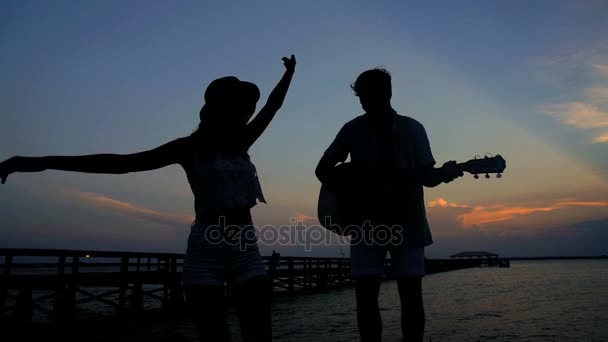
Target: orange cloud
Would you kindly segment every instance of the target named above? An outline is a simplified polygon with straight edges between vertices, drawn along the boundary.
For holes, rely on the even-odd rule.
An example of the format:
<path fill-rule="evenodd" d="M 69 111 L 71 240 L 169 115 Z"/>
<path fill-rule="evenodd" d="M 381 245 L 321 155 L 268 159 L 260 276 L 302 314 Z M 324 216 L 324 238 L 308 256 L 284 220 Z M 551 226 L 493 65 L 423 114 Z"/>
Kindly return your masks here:
<path fill-rule="evenodd" d="M 316 216 L 312 216 L 301 213 L 296 213 L 295 218 L 297 223 L 298 222 L 307 223 L 311 224 L 310 223 L 318 224 L 318 219 Z"/>
<path fill-rule="evenodd" d="M 449 202 L 446 200 L 442 198 L 438 198 L 438 199 L 431 201 L 428 203 L 429 207 L 437 207 L 435 206 L 442 207 L 463 208 L 471 208 L 470 206 L 466 205 Z"/>
<path fill-rule="evenodd" d="M 593 138 L 594 142 L 599 143 L 603 143 L 608 142 L 608 131 L 606 134 L 602 134 L 595 137 Z"/>
<path fill-rule="evenodd" d="M 543 207 L 535 207 L 513 206 L 502 205 L 482 206 L 476 206 L 474 207 L 452 203 L 442 198 L 428 202 L 429 207 L 439 207 L 444 208 L 448 207 L 465 208 L 471 209 L 465 213 L 459 214 L 457 217 L 461 222 L 464 227 L 482 226 L 492 223 L 511 220 L 518 216 L 528 215 L 543 212 L 549 212 L 575 207 L 608 207 L 608 202 L 604 201 L 559 201 Z"/>
<path fill-rule="evenodd" d="M 516 216 L 527 215 L 539 212 L 547 212 L 555 210 L 555 208 L 548 207 L 534 208 L 501 206 L 500 208 L 475 207 L 472 212 L 459 215 L 458 217 L 461 221 L 464 227 L 481 226 L 486 224 L 510 220 Z"/>
<path fill-rule="evenodd" d="M 554 206 L 561 207 L 583 206 L 588 207 L 608 207 L 608 202 L 604 201 L 564 201 L 562 202 L 557 202 Z"/>
<path fill-rule="evenodd" d="M 107 209 L 139 218 L 159 223 L 175 225 L 176 224 L 182 225 L 187 224 L 191 224 L 193 220 L 193 216 L 191 215 L 168 213 L 154 210 L 132 203 L 115 199 L 101 194 L 86 192 L 71 191 L 69 194 L 84 202 L 97 207 Z"/>

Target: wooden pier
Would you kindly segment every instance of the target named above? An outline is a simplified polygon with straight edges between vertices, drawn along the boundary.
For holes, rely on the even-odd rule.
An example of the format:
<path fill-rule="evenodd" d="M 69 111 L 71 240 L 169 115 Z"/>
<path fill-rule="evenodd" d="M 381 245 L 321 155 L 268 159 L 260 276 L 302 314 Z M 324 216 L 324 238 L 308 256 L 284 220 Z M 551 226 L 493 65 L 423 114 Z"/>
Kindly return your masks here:
<path fill-rule="evenodd" d="M 0 277 L 0 320 L 9 317 L 22 321 L 31 321 L 35 310 L 53 320 L 70 320 L 76 318 L 78 309 L 87 303 L 94 302 L 105 304 L 120 314 L 141 312 L 144 308 L 144 301 L 157 300 L 163 312 L 183 312 L 184 299 L 181 284 L 181 270 L 184 258 L 184 254 L 93 251 L 76 250 L 0 249 L 0 257 L 4 260 L 2 273 Z M 275 295 L 291 295 L 343 288 L 351 285 L 350 258 L 280 257 L 264 257 L 269 274 L 273 281 Z M 510 266 L 508 259 L 426 259 L 425 265 L 427 274 L 474 267 Z M 385 279 L 391 279 L 389 258 L 385 264 Z M 32 262 L 41 259 L 45 261 Z"/>

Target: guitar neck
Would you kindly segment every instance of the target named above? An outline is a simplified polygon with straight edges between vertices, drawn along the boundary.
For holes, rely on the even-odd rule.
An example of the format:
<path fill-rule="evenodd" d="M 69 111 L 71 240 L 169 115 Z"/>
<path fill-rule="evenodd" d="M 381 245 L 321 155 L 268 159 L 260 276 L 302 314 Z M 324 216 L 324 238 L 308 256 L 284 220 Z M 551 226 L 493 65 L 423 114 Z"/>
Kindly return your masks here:
<path fill-rule="evenodd" d="M 465 165 L 466 165 L 466 162 L 461 162 L 463 163 L 457 163 L 457 165 L 461 171 L 471 173 L 470 170 L 467 169 Z"/>
<path fill-rule="evenodd" d="M 467 172 L 475 175 L 479 174 L 483 174 L 496 173 L 500 175 L 506 168 L 506 163 L 504 159 L 499 155 L 491 157 L 485 157 L 472 159 L 466 162 L 457 164 L 463 172 Z"/>

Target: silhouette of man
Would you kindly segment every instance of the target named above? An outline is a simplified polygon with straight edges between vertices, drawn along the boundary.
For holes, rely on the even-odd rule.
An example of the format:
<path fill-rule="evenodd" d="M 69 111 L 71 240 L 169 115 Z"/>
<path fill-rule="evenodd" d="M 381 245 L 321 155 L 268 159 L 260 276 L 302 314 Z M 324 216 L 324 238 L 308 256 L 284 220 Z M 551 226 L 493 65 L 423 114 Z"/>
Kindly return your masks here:
<path fill-rule="evenodd" d="M 372 69 L 361 73 L 351 87 L 357 96 L 365 113 L 346 123 L 323 155 L 316 169 L 316 174 L 321 182 L 349 192 L 349 198 L 357 202 L 356 209 L 352 209 L 353 221 L 362 224 L 351 240 L 351 261 L 352 275 L 355 280 L 358 328 L 363 342 L 382 340 L 382 324 L 378 304 L 380 284 L 387 252 L 391 253 L 392 273 L 397 279 L 402 311 L 401 323 L 404 341 L 423 341 L 425 318 L 422 298 L 421 281 L 424 274 L 424 247 L 433 243 L 425 212 L 423 193 L 423 186 L 433 187 L 461 176 L 463 172 L 454 161 L 447 162 L 440 168 L 434 168 L 435 163 L 424 127 L 417 121 L 409 117 L 398 115 L 391 105 L 392 90 L 390 73 L 383 69 Z M 336 165 L 345 161 L 350 153 L 350 172 L 346 174 Z M 382 230 L 385 234 L 376 234 Z"/>

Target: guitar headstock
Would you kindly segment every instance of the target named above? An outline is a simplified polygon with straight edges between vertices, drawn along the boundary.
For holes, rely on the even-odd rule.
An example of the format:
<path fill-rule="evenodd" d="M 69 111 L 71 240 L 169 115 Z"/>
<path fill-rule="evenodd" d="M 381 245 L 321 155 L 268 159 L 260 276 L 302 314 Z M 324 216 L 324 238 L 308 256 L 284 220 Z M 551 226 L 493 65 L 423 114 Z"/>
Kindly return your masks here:
<path fill-rule="evenodd" d="M 502 177 L 502 173 L 506 167 L 506 162 L 503 157 L 499 155 L 491 156 L 487 156 L 481 157 L 476 156 L 476 157 L 462 164 L 463 170 L 474 175 L 477 180 L 479 178 L 478 174 L 486 174 L 485 177 L 490 178 L 489 173 L 496 173 L 498 178 Z"/>

